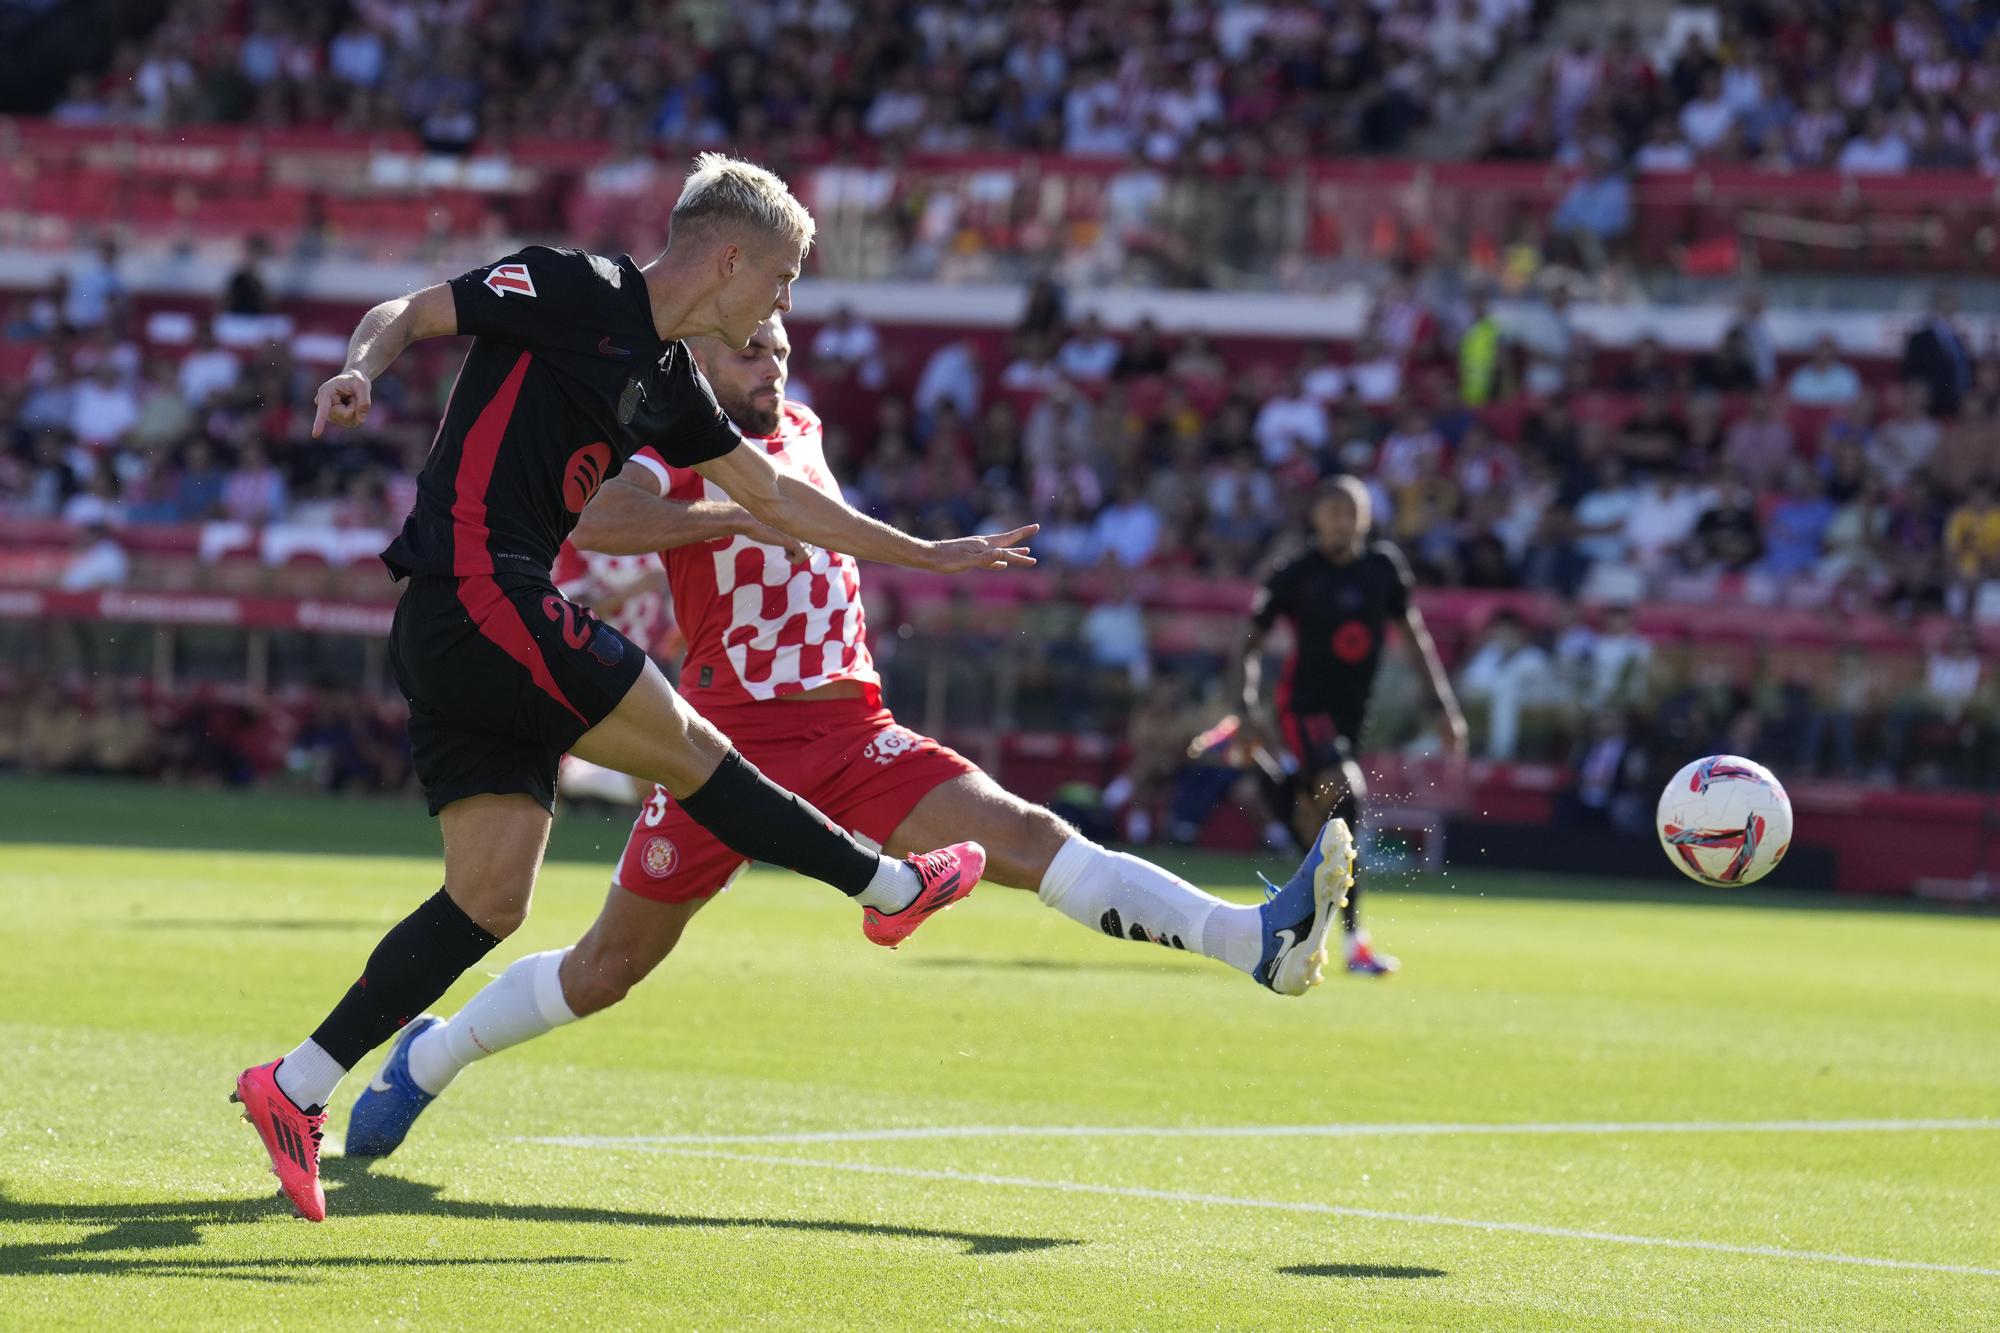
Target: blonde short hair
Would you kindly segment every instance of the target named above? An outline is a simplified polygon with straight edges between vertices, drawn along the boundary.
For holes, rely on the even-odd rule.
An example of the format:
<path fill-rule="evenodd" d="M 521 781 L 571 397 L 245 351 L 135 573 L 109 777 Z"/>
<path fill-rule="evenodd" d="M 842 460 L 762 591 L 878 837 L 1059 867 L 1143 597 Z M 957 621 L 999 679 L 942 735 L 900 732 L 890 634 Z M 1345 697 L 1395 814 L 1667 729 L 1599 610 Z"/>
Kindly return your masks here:
<path fill-rule="evenodd" d="M 670 216 L 670 228 L 675 235 L 689 224 L 751 225 L 807 249 L 812 242 L 817 228 L 812 216 L 777 175 L 758 165 L 715 152 L 699 153 Z"/>

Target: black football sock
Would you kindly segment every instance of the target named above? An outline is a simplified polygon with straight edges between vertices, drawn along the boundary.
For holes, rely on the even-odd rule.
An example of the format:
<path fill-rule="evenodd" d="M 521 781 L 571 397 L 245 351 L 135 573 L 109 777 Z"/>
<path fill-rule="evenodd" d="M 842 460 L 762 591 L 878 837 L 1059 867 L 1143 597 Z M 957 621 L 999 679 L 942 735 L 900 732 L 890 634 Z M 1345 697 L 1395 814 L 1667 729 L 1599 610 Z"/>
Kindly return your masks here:
<path fill-rule="evenodd" d="M 1342 930 L 1352 935 L 1358 928 L 1358 904 L 1361 888 L 1361 866 L 1357 856 L 1353 872 L 1353 882 L 1348 891 L 1346 902 L 1341 909 Z M 1351 792 L 1346 792 L 1335 806 L 1333 815 L 1345 820 L 1358 845 L 1360 834 L 1360 810 L 1358 801 Z"/>
<path fill-rule="evenodd" d="M 443 995 L 460 975 L 494 948 L 499 939 L 476 923 L 441 889 L 388 932 L 371 953 L 363 973 L 311 1037 L 344 1068 L 352 1069 L 364 1056 Z"/>
<path fill-rule="evenodd" d="M 686 813 L 734 851 L 754 861 L 787 868 L 829 884 L 853 898 L 868 890 L 882 861 L 805 800 L 768 780 L 732 747 L 705 785 L 678 802 Z"/>
<path fill-rule="evenodd" d="M 1295 812 L 1300 793 L 1300 782 L 1296 775 L 1288 775 L 1282 779 L 1275 777 L 1261 765 L 1253 765 L 1252 770 L 1258 792 L 1264 803 L 1271 820 L 1285 828 L 1295 842 L 1298 836 L 1294 824 Z"/>

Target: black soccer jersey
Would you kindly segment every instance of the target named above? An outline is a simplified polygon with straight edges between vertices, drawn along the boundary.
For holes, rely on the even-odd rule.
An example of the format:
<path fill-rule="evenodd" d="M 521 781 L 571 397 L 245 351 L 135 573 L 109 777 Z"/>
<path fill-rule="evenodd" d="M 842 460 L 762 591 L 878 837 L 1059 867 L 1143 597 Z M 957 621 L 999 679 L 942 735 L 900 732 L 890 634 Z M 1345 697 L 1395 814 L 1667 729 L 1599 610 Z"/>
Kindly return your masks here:
<path fill-rule="evenodd" d="M 459 332 L 474 337 L 418 483 L 418 497 L 401 533 L 382 555 L 392 573 L 467 576 L 538 571 L 545 575 L 590 497 L 641 446 L 653 445 L 670 463 L 685 467 L 723 455 L 740 440 L 680 341 L 662 341 L 656 333 L 645 279 L 628 255 L 612 259 L 575 250 L 534 246 L 451 281 Z"/>
<path fill-rule="evenodd" d="M 1266 630 L 1281 616 L 1290 621 L 1297 645 L 1287 662 L 1277 701 L 1281 711 L 1330 714 L 1356 730 L 1375 682 L 1387 622 L 1405 616 L 1414 579 L 1401 551 L 1388 542 L 1372 542 L 1353 560 L 1341 565 L 1315 549 L 1277 569 L 1258 592 L 1252 611 L 1253 621 Z"/>

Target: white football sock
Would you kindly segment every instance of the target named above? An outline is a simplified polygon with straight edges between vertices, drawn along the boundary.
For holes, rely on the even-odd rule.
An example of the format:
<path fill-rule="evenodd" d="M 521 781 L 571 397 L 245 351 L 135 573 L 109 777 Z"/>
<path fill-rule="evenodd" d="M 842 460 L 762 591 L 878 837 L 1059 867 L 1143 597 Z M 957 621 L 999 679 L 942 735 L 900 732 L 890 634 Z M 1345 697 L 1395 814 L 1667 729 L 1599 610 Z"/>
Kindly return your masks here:
<path fill-rule="evenodd" d="M 569 948 L 528 955 L 516 961 L 480 990 L 455 1017 L 420 1034 L 411 1045 L 408 1062 L 411 1076 L 421 1089 L 434 1095 L 441 1093 L 465 1066 L 483 1057 L 544 1034 L 576 1019 L 562 991 L 559 970 Z"/>
<path fill-rule="evenodd" d="M 280 1089 L 299 1109 L 307 1111 L 325 1106 L 340 1081 L 347 1071 L 313 1040 L 307 1039 L 285 1057 L 274 1075 Z"/>
<path fill-rule="evenodd" d="M 886 913 L 898 913 L 913 902 L 922 890 L 922 880 L 914 868 L 906 862 L 884 856 L 879 858 L 877 870 L 869 885 L 855 898 L 859 904 Z"/>
<path fill-rule="evenodd" d="M 1120 938 L 1147 939 L 1200 953 L 1248 973 L 1258 964 L 1263 944 L 1259 908 L 1226 903 L 1163 869 L 1129 854 L 1109 851 L 1079 836 L 1071 838 L 1054 857 L 1037 893 L 1042 902 L 1091 929 Z"/>

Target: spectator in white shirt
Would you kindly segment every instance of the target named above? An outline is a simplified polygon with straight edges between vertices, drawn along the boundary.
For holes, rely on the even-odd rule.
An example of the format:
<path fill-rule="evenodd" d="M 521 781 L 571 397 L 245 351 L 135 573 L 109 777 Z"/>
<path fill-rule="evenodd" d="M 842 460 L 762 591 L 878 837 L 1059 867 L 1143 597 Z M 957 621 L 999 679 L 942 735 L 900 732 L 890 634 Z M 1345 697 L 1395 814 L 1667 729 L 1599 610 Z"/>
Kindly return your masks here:
<path fill-rule="evenodd" d="M 1885 744 L 1892 767 L 1900 770 L 1908 749 L 1910 732 L 1919 724 L 1932 719 L 1955 725 L 1965 717 L 1978 695 L 1984 665 L 1975 635 L 1969 623 L 1954 623 L 1948 641 L 1932 651 L 1927 659 L 1923 686 L 1895 710 L 1886 729 Z"/>
<path fill-rule="evenodd" d="M 1150 562 L 1156 553 L 1162 533 L 1162 522 L 1159 514 L 1145 499 L 1137 478 L 1127 474 L 1119 480 L 1114 500 L 1097 517 L 1093 531 L 1094 544 L 1100 553 L 1128 569 L 1141 568 Z"/>
<path fill-rule="evenodd" d="M 1107 596 L 1086 613 L 1079 631 L 1095 666 L 1123 670 L 1134 689 L 1143 689 L 1151 679 L 1151 664 L 1144 616 L 1130 579 L 1120 567 L 1115 566 Z"/>
<path fill-rule="evenodd" d="M 1372 406 L 1387 404 L 1397 398 L 1402 391 L 1403 371 L 1401 363 L 1374 336 L 1363 336 L 1356 340 L 1353 363 L 1347 369 L 1348 381 L 1362 402 Z"/>
<path fill-rule="evenodd" d="M 1346 394 L 1349 382 L 1347 372 L 1334 362 L 1330 349 L 1322 344 L 1302 353 L 1299 368 L 1300 383 L 1305 395 L 1323 406 L 1329 406 L 1339 400 Z"/>
<path fill-rule="evenodd" d="M 1626 524 L 1637 503 L 1637 494 L 1626 482 L 1623 461 L 1613 456 L 1600 463 L 1597 485 L 1577 501 L 1574 511 L 1578 550 L 1592 562 L 1621 562 L 1630 551 Z"/>
<path fill-rule="evenodd" d="M 1908 142 L 1890 123 L 1887 117 L 1878 109 L 1871 109 L 1867 114 L 1864 130 L 1841 149 L 1835 164 L 1842 171 L 1854 174 L 1894 174 L 1906 171 L 1909 167 L 1910 151 Z"/>
<path fill-rule="evenodd" d="M 1636 631 L 1630 607 L 1618 604 L 1607 611 L 1604 630 L 1594 638 L 1590 646 L 1586 702 L 1593 707 L 1615 706 L 1639 703 L 1645 699 L 1653 651 L 1650 641 Z"/>
<path fill-rule="evenodd" d="M 119 273 L 119 251 L 115 242 L 107 239 L 99 244 L 96 261 L 71 278 L 66 297 L 65 314 L 71 328 L 81 330 L 95 329 L 107 323 L 123 302 L 126 287 Z"/>
<path fill-rule="evenodd" d="M 1210 514 L 1228 515 L 1238 512 L 1238 492 L 1248 492 L 1245 504 L 1249 510 L 1262 514 L 1273 514 L 1276 501 L 1275 486 L 1268 471 L 1261 467 L 1255 452 L 1246 444 L 1233 451 L 1225 461 L 1212 470 L 1206 488 L 1205 497 Z"/>
<path fill-rule="evenodd" d="M 1571 313 L 1569 288 L 1564 282 L 1544 284 L 1540 299 L 1512 313 L 1504 328 L 1507 337 L 1522 348 L 1527 360 L 1523 374 L 1524 386 L 1531 395 L 1547 396 L 1562 388 L 1565 369 L 1582 340 Z"/>
<path fill-rule="evenodd" d="M 1279 393 L 1260 408 L 1252 428 L 1265 464 L 1276 468 L 1303 454 L 1318 454 L 1324 450 L 1328 439 L 1328 425 L 1324 406 L 1306 393 L 1301 376 L 1293 374 Z"/>
<path fill-rule="evenodd" d="M 1650 137 L 1636 152 L 1632 163 L 1639 172 L 1678 172 L 1692 170 L 1696 160 L 1693 148 L 1679 136 L 1673 122 L 1663 117 L 1654 123 Z"/>
<path fill-rule="evenodd" d="M 1066 377 L 1075 382 L 1089 384 L 1099 384 L 1109 379 L 1117 363 L 1121 349 L 1118 340 L 1107 331 L 1096 312 L 1086 314 L 1058 353 L 1057 364 Z"/>
<path fill-rule="evenodd" d="M 914 406 L 920 415 L 927 417 L 935 413 L 941 404 L 950 403 L 963 420 L 973 420 L 977 417 L 981 393 L 981 376 L 977 356 L 971 343 L 963 339 L 956 339 L 939 346 L 926 362 L 913 394 Z"/>
<path fill-rule="evenodd" d="M 1808 406 L 1840 406 L 1853 403 L 1859 396 L 1862 386 L 1858 375 L 1852 367 L 1838 359 L 1836 345 L 1832 337 L 1823 335 L 1817 340 L 1812 357 L 1793 371 L 1787 382 L 1787 395 L 1793 403 Z"/>
<path fill-rule="evenodd" d="M 334 37 L 329 46 L 329 69 L 335 76 L 348 83 L 364 87 L 373 87 L 380 82 L 386 66 L 386 48 L 381 36 L 365 24 L 356 20 Z"/>
<path fill-rule="evenodd" d="M 1647 485 L 1642 488 L 1625 521 L 1625 540 L 1634 558 L 1641 567 L 1649 570 L 1660 567 L 1690 539 L 1709 502 L 1706 495 L 1683 481 L 1678 475 L 1664 471 L 1655 474 Z"/>
<path fill-rule="evenodd" d="M 1723 96 L 1720 78 L 1711 71 L 1702 81 L 1698 95 L 1681 109 L 1679 120 L 1682 135 L 1698 154 L 1710 152 L 1723 142 L 1735 123 L 1736 112 Z"/>
<path fill-rule="evenodd" d="M 1868 444 L 1869 462 L 1891 488 L 1901 487 L 1925 465 L 1939 444 L 1941 432 L 1937 422 L 1925 411 L 1928 391 L 1921 381 L 1913 381 L 1885 392 L 1885 398 L 1894 398 L 1894 413 L 1878 426 Z"/>
<path fill-rule="evenodd" d="M 123 585 L 129 577 L 130 559 L 108 527 L 101 522 L 86 527 L 79 537 L 77 552 L 57 579 L 60 590 L 75 592 Z"/>
<path fill-rule="evenodd" d="M 198 329 L 195 346 L 182 361 L 179 372 L 179 383 L 182 394 L 191 407 L 199 407 L 234 388 L 240 379 L 241 363 L 235 353 L 218 345 L 211 329 L 204 323 Z"/>
<path fill-rule="evenodd" d="M 828 323 L 820 329 L 813 342 L 814 374 L 824 379 L 838 379 L 851 372 L 865 387 L 880 388 L 884 380 L 878 335 L 872 326 L 859 319 L 850 306 L 838 306 Z"/>
<path fill-rule="evenodd" d="M 1415 485 L 1420 479 L 1441 473 L 1445 459 L 1445 442 L 1422 411 L 1412 406 L 1406 406 L 1398 413 L 1394 429 L 1384 438 L 1376 463 L 1377 479 L 1394 493 Z"/>
<path fill-rule="evenodd" d="M 1096 545 L 1094 526 L 1077 491 L 1073 488 L 1064 488 L 1058 495 L 1036 540 L 1037 553 L 1057 567 L 1084 568 L 1097 564 L 1101 553 Z"/>
<path fill-rule="evenodd" d="M 1047 339 L 1039 335 L 1024 335 L 1019 342 L 1019 352 L 1003 371 L 1000 380 L 1001 386 L 1009 391 L 1049 393 L 1064 382 L 1059 368 L 1050 354 Z"/>
<path fill-rule="evenodd" d="M 1486 704 L 1488 725 L 1484 756 L 1501 760 L 1511 759 L 1517 752 L 1521 715 L 1528 706 L 1557 701 L 1560 677 L 1552 669 L 1547 653 L 1528 639 L 1519 618 L 1504 609 L 1496 613 L 1479 648 L 1467 659 L 1458 676 L 1458 689 L 1467 701 Z"/>
<path fill-rule="evenodd" d="M 139 405 L 133 389 L 121 378 L 115 366 L 107 360 L 98 365 L 93 375 L 74 386 L 70 402 L 70 428 L 80 441 L 87 445 L 107 445 L 118 441 L 138 423 Z"/>
<path fill-rule="evenodd" d="M 1431 60 L 1441 74 L 1452 79 L 1474 79 L 1497 52 L 1497 39 L 1493 25 L 1481 11 L 1478 0 L 1443 0 L 1436 18 L 1430 21 L 1427 32 Z"/>
<path fill-rule="evenodd" d="M 116 476 L 109 464 L 99 464 L 92 472 L 85 487 L 67 500 L 61 511 L 61 518 L 67 523 L 87 527 L 116 526 L 124 521 L 124 506 L 119 496 Z"/>
<path fill-rule="evenodd" d="M 277 469 L 261 446 L 254 444 L 248 447 L 238 467 L 230 473 L 223 487 L 222 508 L 225 517 L 234 522 L 256 524 L 275 522 L 284 514 L 287 488 L 283 474 Z"/>
<path fill-rule="evenodd" d="M 871 139 L 893 138 L 917 127 L 925 120 L 928 103 L 915 68 L 906 68 L 897 74 L 893 82 L 879 91 L 869 105 L 863 117 L 863 127 Z"/>

